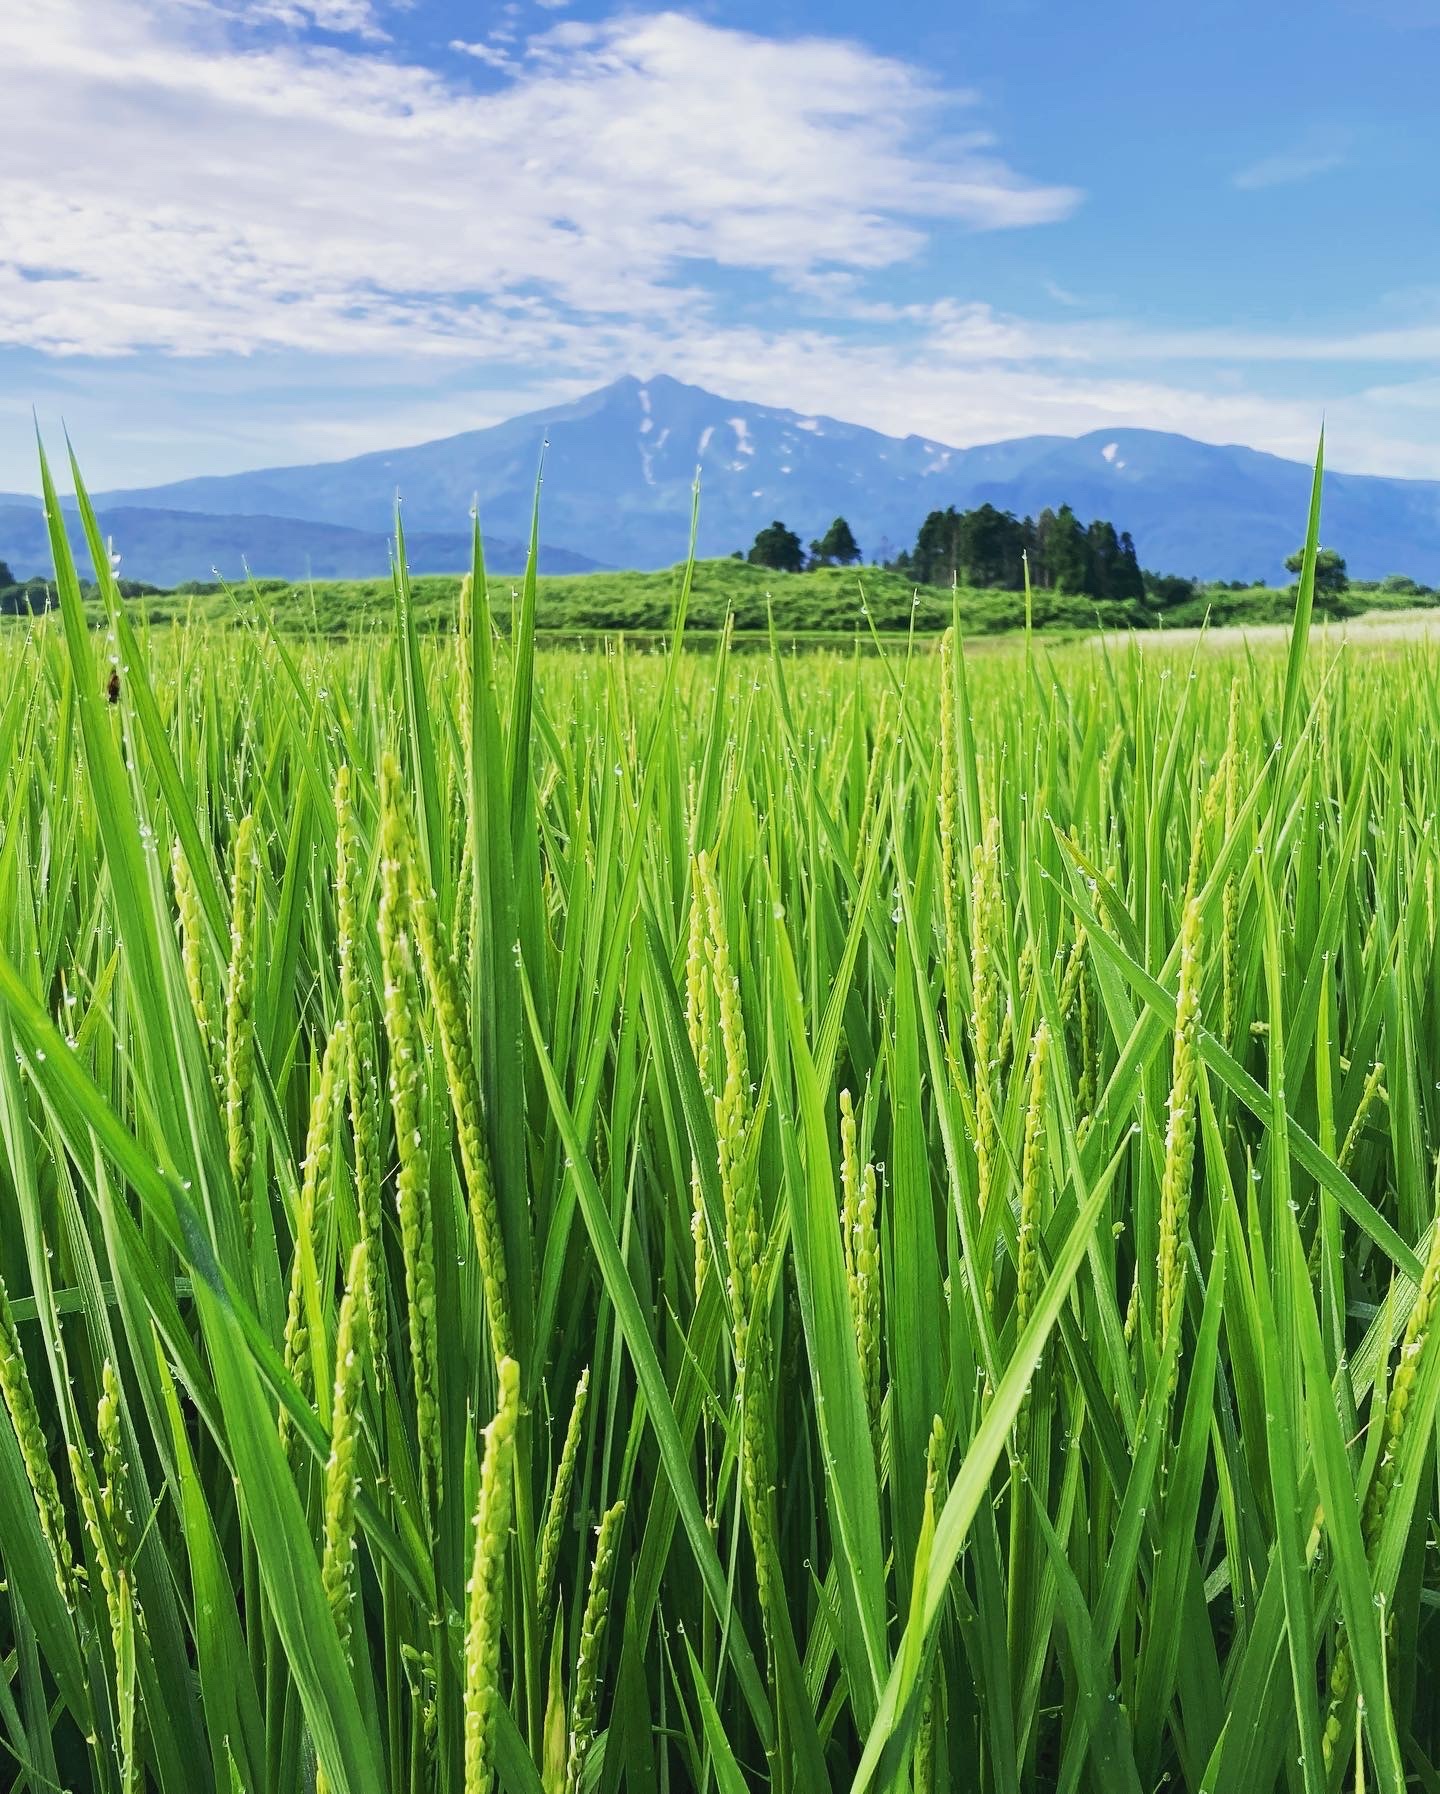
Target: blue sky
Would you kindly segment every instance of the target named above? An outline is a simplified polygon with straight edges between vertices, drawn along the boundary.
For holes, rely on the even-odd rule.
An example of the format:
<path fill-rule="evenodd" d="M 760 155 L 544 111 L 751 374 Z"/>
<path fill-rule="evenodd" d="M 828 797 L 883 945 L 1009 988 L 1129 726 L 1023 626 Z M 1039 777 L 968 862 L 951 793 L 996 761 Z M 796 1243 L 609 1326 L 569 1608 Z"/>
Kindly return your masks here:
<path fill-rule="evenodd" d="M 1189 7 L 1023 0 L 911 5 L 808 0 L 660 8 L 533 0 L 48 0 L 0 11 L 7 114 L 0 194 L 0 490 L 33 490 L 32 405 L 48 431 L 65 419 L 93 483 L 139 485 L 193 473 L 326 458 L 473 428 L 633 372 L 669 372 L 728 394 L 963 443 L 1135 423 L 1307 457 L 1324 414 L 1335 466 L 1440 478 L 1440 0 L 1320 0 L 1306 8 L 1234 0 Z"/>

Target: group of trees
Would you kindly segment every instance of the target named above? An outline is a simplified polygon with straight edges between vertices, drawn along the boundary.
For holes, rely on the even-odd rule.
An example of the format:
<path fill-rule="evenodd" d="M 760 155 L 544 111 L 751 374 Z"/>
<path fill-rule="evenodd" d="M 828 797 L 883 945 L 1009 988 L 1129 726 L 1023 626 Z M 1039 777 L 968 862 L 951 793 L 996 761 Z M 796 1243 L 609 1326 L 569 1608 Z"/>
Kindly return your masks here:
<path fill-rule="evenodd" d="M 922 523 L 914 550 L 902 552 L 891 565 L 922 583 L 943 586 L 957 582 L 971 587 L 1017 591 L 1024 588 L 1027 561 L 1032 588 L 1105 599 L 1126 600 L 1144 597 L 1144 583 L 1132 537 L 1104 519 L 1083 526 L 1069 505 L 1043 510 L 1038 519 L 1020 518 L 987 504 L 962 512 L 953 507 L 931 512 Z"/>
<path fill-rule="evenodd" d="M 799 573 L 821 567 L 851 565 L 861 560 L 861 550 L 847 521 L 842 517 L 836 517 L 823 536 L 811 541 L 807 555 L 799 536 L 778 519 L 760 531 L 745 558 L 749 563 L 785 572 Z M 734 558 L 741 558 L 738 550 Z"/>
<path fill-rule="evenodd" d="M 944 587 L 956 582 L 979 589 L 1023 590 L 1027 558 L 1031 583 L 1037 589 L 1115 600 L 1144 599 L 1146 589 L 1132 537 L 1104 519 L 1083 526 L 1069 505 L 1042 511 L 1038 519 L 1018 518 L 987 503 L 971 510 L 934 510 L 923 521 L 913 550 L 904 551 L 884 565 L 923 584 Z M 838 516 L 823 536 L 810 542 L 808 553 L 799 535 L 778 518 L 760 531 L 745 558 L 749 563 L 795 574 L 819 567 L 851 565 L 861 559 L 861 549 L 847 520 Z"/>
<path fill-rule="evenodd" d="M 1317 551 L 1314 576 L 1314 591 L 1317 599 L 1338 598 L 1349 590 L 1347 561 L 1334 549 L 1321 548 Z M 1288 557 L 1284 563 L 1287 570 L 1298 577 L 1302 570 L 1304 561 L 1304 550 L 1300 549 Z"/>
<path fill-rule="evenodd" d="M 885 566 L 924 584 L 943 587 L 957 582 L 977 589 L 1023 590 L 1027 557 L 1032 585 L 1039 589 L 1116 600 L 1144 598 L 1145 587 L 1132 538 L 1102 519 L 1083 527 L 1069 505 L 1021 520 L 988 504 L 963 512 L 953 507 L 932 511 L 923 521 L 913 551 L 903 551 Z M 838 516 L 823 536 L 811 542 L 807 553 L 798 534 L 777 518 L 759 532 L 745 559 L 754 564 L 790 574 L 860 561 L 861 549 L 847 520 Z"/>
<path fill-rule="evenodd" d="M 920 584 L 944 588 L 954 583 L 981 590 L 1019 591 L 1024 588 L 1027 565 L 1032 589 L 1103 600 L 1137 601 L 1154 610 L 1167 610 L 1198 598 L 1203 588 L 1198 580 L 1141 569 L 1132 536 L 1104 518 L 1083 525 L 1069 504 L 1021 518 L 987 503 L 962 512 L 953 506 L 927 514 L 912 550 L 905 550 L 883 564 Z M 736 551 L 734 558 L 778 571 L 797 574 L 820 567 L 850 565 L 861 560 L 861 549 L 847 520 L 838 516 L 823 535 L 805 548 L 799 535 L 778 518 L 759 531 L 747 555 Z M 1318 551 L 1315 574 L 1316 597 L 1322 604 L 1342 600 L 1350 587 L 1345 559 L 1332 548 Z M 1385 587 L 1425 594 L 1429 589 L 1395 576 Z M 1291 574 L 1299 575 L 1304 553 L 1297 551 L 1284 562 Z M 1241 590 L 1246 582 L 1230 582 L 1230 589 Z"/>
<path fill-rule="evenodd" d="M 58 594 L 54 581 L 35 574 L 24 580 L 17 578 L 5 560 L 0 560 L 0 616 L 23 616 L 41 613 L 58 606 Z M 121 596 L 129 598 L 157 595 L 162 588 L 132 580 L 117 581 L 117 588 Z M 92 582 L 82 579 L 80 586 L 82 596 L 89 598 L 97 591 Z"/>
<path fill-rule="evenodd" d="M 18 579 L 4 560 L 0 560 L 0 615 L 23 615 L 48 609 L 54 602 L 52 584 L 36 576 L 26 580 Z"/>

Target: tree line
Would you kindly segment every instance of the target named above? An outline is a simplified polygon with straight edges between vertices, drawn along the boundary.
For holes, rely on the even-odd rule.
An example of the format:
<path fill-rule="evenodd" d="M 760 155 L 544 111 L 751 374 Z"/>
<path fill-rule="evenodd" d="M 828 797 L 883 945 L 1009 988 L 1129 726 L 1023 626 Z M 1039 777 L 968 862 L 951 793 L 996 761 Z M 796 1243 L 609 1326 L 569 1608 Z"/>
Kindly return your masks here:
<path fill-rule="evenodd" d="M 929 512 L 920 527 L 914 547 L 880 563 L 888 570 L 902 573 L 919 585 L 1017 592 L 1024 589 L 1027 570 L 1032 589 L 1101 600 L 1136 601 L 1161 611 L 1197 599 L 1205 589 L 1204 581 L 1141 569 L 1132 535 L 1101 518 L 1083 525 L 1069 504 L 1021 518 L 987 503 L 963 512 L 953 506 Z M 732 557 L 779 571 L 800 573 L 822 567 L 852 565 L 863 557 L 849 522 L 837 516 L 823 536 L 811 542 L 807 553 L 798 534 L 778 519 L 759 531 L 749 552 Z M 1320 548 L 1315 563 L 1315 594 L 1321 604 L 1342 605 L 1351 586 L 1346 561 L 1335 549 Z M 1430 597 L 1432 588 L 1394 574 L 1378 585 L 1388 596 Z M 1297 551 L 1284 561 L 1291 575 L 1300 574 L 1304 551 Z M 1217 590 L 1247 590 L 1251 581 L 1211 582 Z"/>
<path fill-rule="evenodd" d="M 15 576 L 7 563 L 0 559 L 0 615 L 22 615 L 48 609 L 52 602 L 50 582 L 38 577 L 22 580 Z"/>
<path fill-rule="evenodd" d="M 37 574 L 23 580 L 16 576 L 6 561 L 0 558 L 0 616 L 22 616 L 42 613 L 58 606 L 58 593 L 54 581 Z M 122 597 L 135 598 L 160 595 L 164 588 L 134 580 L 118 580 L 117 589 Z M 98 591 L 92 581 L 81 579 L 80 586 L 82 597 L 90 598 Z"/>
<path fill-rule="evenodd" d="M 749 563 L 785 572 L 800 573 L 821 567 L 850 565 L 862 560 L 861 550 L 847 521 L 842 517 L 837 517 L 822 537 L 812 540 L 807 553 L 799 536 L 778 519 L 759 531 L 747 555 L 737 550 L 732 558 L 746 559 Z"/>
<path fill-rule="evenodd" d="M 913 550 L 905 550 L 884 565 L 923 584 L 942 587 L 957 583 L 975 588 L 1018 591 L 1024 588 L 1027 562 L 1033 588 L 1104 599 L 1144 599 L 1145 585 L 1132 537 L 1104 519 L 1083 526 L 1069 505 L 1042 511 L 1038 519 L 1018 518 L 987 503 L 963 512 L 953 506 L 930 512 L 921 524 Z M 796 573 L 823 566 L 848 565 L 862 558 L 860 548 L 846 519 L 837 517 L 823 537 L 811 542 L 808 556 L 798 535 L 778 519 L 759 532 L 745 559 L 754 564 Z"/>
<path fill-rule="evenodd" d="M 915 548 L 896 557 L 893 566 L 922 583 L 943 586 L 953 584 L 1016 591 L 1024 589 L 1027 565 L 1032 588 L 1118 601 L 1144 598 L 1144 582 L 1132 536 L 1104 518 L 1083 526 L 1070 505 L 1043 509 L 1037 519 L 1016 517 L 987 503 L 965 512 L 952 507 L 930 512 L 920 527 Z"/>

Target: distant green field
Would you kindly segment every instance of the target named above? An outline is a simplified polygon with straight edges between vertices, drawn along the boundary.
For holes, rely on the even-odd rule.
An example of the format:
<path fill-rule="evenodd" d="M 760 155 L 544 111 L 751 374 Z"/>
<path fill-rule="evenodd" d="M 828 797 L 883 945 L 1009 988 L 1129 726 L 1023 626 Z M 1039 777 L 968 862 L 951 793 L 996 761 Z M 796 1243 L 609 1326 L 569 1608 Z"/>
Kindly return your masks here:
<path fill-rule="evenodd" d="M 801 574 L 783 573 L 728 558 L 696 562 L 688 628 L 700 646 L 731 617 L 737 637 L 767 634 L 771 617 L 785 639 L 847 640 L 858 634 L 940 631 L 952 622 L 954 593 L 947 587 L 917 586 L 906 575 L 880 567 L 824 568 Z M 266 610 L 281 629 L 330 636 L 352 635 L 394 622 L 394 591 L 389 578 L 303 582 L 269 579 L 232 587 L 200 585 L 135 598 L 136 611 L 152 621 L 244 622 Z M 1133 601 L 1103 601 L 1037 589 L 1033 598 L 1033 627 L 1057 634 L 1164 627 L 1287 622 L 1294 611 L 1290 587 L 1197 587 L 1193 598 L 1163 606 Z M 542 634 L 563 636 L 623 632 L 633 636 L 669 630 L 684 566 L 654 571 L 618 571 L 576 575 L 540 575 L 537 587 L 537 627 Z M 958 594 L 961 627 L 972 637 L 1019 631 L 1025 624 L 1025 597 L 1014 591 L 962 587 Z M 1437 602 L 1424 588 L 1356 584 L 1337 602 L 1317 598 L 1317 612 L 1349 616 L 1373 608 L 1406 609 Z M 453 625 L 460 575 L 418 575 L 411 580 L 417 627 L 432 631 Z M 520 576 L 498 575 L 488 579 L 492 608 L 505 626 L 521 586 Z"/>
<path fill-rule="evenodd" d="M 726 559 L 697 562 L 689 615 L 691 628 L 701 634 L 721 629 L 730 615 L 738 632 L 767 631 L 770 615 L 786 635 L 908 630 L 938 631 L 952 620 L 952 592 L 916 585 L 905 576 L 876 567 L 823 569 L 797 576 Z M 684 568 L 539 577 L 536 620 L 541 630 L 563 633 L 664 631 L 670 624 Z M 301 625 L 323 634 L 350 633 L 370 623 L 389 623 L 395 613 L 392 586 L 387 578 L 363 581 L 259 582 L 256 589 L 278 622 Z M 1035 625 L 1078 630 L 1127 625 L 1141 620 L 1132 606 L 1036 593 Z M 1024 626 L 1024 596 L 1012 592 L 963 590 L 960 603 L 968 627 L 976 633 L 1001 632 Z M 192 613 L 215 621 L 249 607 L 247 592 L 209 589 L 144 600 L 152 620 Z M 412 579 L 416 618 L 422 629 L 452 626 L 460 578 L 429 575 Z M 499 618 L 506 621 L 522 585 L 519 577 L 495 576 L 488 581 L 491 601 Z"/>

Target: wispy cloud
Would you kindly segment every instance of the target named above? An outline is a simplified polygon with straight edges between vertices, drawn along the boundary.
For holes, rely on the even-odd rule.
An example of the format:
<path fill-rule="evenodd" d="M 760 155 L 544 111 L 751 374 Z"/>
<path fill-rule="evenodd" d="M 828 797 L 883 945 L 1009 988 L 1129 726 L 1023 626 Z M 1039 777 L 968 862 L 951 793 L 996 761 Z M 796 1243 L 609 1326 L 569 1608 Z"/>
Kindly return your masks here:
<path fill-rule="evenodd" d="M 180 4 L 201 10 L 208 6 L 240 23 L 249 25 L 274 24 L 295 29 L 311 29 L 381 41 L 387 39 L 372 0 L 179 0 Z"/>
<path fill-rule="evenodd" d="M 1047 278 L 1043 283 L 1043 289 L 1054 302 L 1069 308 L 1082 307 L 1085 302 L 1081 297 L 1054 280 Z"/>
<path fill-rule="evenodd" d="M 514 71 L 517 66 L 516 60 L 508 50 L 492 43 L 454 39 L 448 45 L 451 51 L 468 56 L 488 66 L 507 73 Z"/>
<path fill-rule="evenodd" d="M 436 437 L 576 396 L 624 371 L 672 374 L 727 395 L 834 415 L 896 435 L 915 433 L 958 446 L 1039 432 L 1066 434 L 1127 425 L 1166 429 L 1218 443 L 1243 442 L 1302 460 L 1312 455 L 1322 407 L 1309 380 L 1279 378 L 1279 370 L 1300 360 L 1354 362 L 1359 373 L 1325 381 L 1331 464 L 1353 470 L 1434 477 L 1440 468 L 1440 382 L 1401 373 L 1440 360 L 1440 328 L 1418 324 L 1350 337 L 1307 338 L 1236 331 L 1174 333 L 1092 317 L 1029 319 L 954 301 L 890 306 L 873 318 L 849 289 L 831 290 L 819 317 L 765 327 L 691 315 L 564 317 L 539 309 L 512 308 L 473 355 L 397 355 L 389 326 L 377 321 L 373 349 L 320 362 L 310 353 L 274 353 L 247 362 L 211 359 L 196 368 L 202 403 L 168 388 L 151 354 L 112 364 L 100 380 L 91 360 L 53 361 L 53 396 L 40 404 L 45 421 L 87 407 L 86 459 L 98 484 L 136 484 L 130 453 L 137 412 L 153 424 L 165 402 L 168 441 L 143 451 L 153 479 L 194 471 L 186 456 L 228 468 L 336 456 Z M 29 484 L 29 447 L 18 432 L 9 474 L 0 442 L 0 484 Z"/>
<path fill-rule="evenodd" d="M 1233 185 L 1240 190 L 1254 191 L 1303 182 L 1337 170 L 1346 165 L 1348 158 L 1347 150 L 1339 145 L 1292 148 L 1261 159 L 1238 171 L 1233 177 Z"/>

